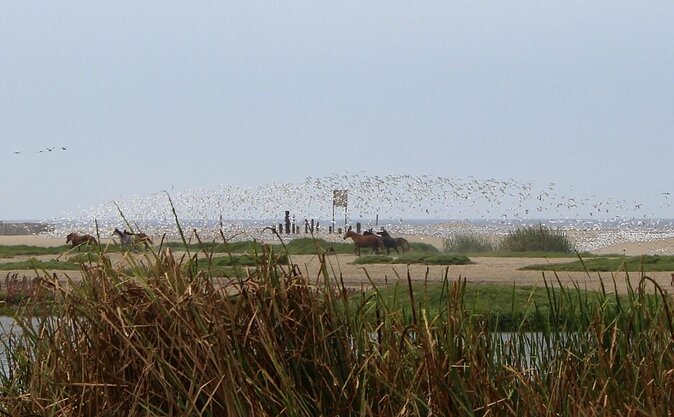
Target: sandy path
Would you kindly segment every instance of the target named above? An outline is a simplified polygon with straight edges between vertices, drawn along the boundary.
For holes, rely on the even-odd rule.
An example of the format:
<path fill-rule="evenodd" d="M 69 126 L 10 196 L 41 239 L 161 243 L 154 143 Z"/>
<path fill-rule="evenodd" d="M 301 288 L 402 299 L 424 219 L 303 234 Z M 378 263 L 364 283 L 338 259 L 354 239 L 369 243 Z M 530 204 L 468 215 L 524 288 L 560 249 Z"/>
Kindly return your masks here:
<path fill-rule="evenodd" d="M 545 280 L 556 285 L 557 279 L 565 286 L 577 285 L 581 288 L 600 290 L 603 279 L 608 292 L 614 292 L 613 281 L 614 276 L 618 292 L 623 293 L 627 291 L 626 275 L 622 273 L 607 273 L 563 272 L 558 273 L 534 271 L 519 271 L 522 267 L 535 264 L 558 263 L 575 261 L 577 258 L 514 258 L 478 257 L 470 258 L 475 264 L 467 265 L 439 266 L 411 265 L 353 265 L 356 255 L 337 255 L 328 258 L 329 268 L 338 277 L 341 271 L 345 283 L 350 286 L 369 285 L 368 275 L 375 284 L 386 284 L 402 278 L 406 283 L 408 270 L 413 282 L 423 282 L 426 278 L 430 282 L 443 280 L 445 275 L 451 280 L 465 278 L 467 282 L 480 284 L 531 285 L 544 286 Z M 320 265 L 316 256 L 293 256 L 292 260 L 310 277 L 317 277 Z M 653 272 L 647 274 L 665 289 L 671 289 L 671 272 Z M 629 278 L 633 287 L 637 287 L 640 277 L 638 273 L 631 273 Z"/>

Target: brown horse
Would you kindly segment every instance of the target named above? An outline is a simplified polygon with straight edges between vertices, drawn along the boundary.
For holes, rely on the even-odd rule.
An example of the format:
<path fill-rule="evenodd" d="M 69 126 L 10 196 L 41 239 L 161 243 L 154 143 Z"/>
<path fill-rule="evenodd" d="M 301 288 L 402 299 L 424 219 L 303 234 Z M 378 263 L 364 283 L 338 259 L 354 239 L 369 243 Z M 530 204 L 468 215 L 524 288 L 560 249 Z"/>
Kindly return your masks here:
<path fill-rule="evenodd" d="M 80 234 L 76 232 L 71 232 L 73 233 L 68 234 L 66 238 L 66 244 L 71 243 L 73 248 L 77 247 L 84 244 L 89 244 L 98 245 L 97 240 L 92 236 L 88 234 Z"/>
<path fill-rule="evenodd" d="M 384 250 L 384 245 L 381 238 L 375 235 L 362 235 L 355 232 L 349 229 L 344 236 L 344 240 L 350 237 L 353 240 L 358 256 L 360 256 L 360 248 L 372 248 L 373 252 L 378 254 L 379 252 Z"/>

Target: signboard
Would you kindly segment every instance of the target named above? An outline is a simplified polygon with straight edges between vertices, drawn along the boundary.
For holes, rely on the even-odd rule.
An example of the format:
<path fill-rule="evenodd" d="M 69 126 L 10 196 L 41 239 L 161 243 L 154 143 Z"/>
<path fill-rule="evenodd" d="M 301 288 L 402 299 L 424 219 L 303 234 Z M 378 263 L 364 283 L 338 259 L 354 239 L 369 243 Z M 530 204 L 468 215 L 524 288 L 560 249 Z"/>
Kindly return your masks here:
<path fill-rule="evenodd" d="M 333 193 L 333 206 L 338 207 L 347 207 L 348 199 L 348 190 L 334 190 Z"/>

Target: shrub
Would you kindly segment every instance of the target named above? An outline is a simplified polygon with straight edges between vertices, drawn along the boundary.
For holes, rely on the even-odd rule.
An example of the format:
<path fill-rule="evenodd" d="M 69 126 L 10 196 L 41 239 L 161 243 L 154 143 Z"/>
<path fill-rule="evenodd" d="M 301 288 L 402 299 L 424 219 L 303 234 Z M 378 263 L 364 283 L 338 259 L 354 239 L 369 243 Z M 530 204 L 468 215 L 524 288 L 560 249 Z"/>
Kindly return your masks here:
<path fill-rule="evenodd" d="M 560 230 L 553 230 L 540 224 L 538 227 L 528 227 L 518 228 L 507 235 L 501 243 L 500 250 L 504 251 L 523 252 L 535 251 L 550 252 L 558 252 L 571 253 L 575 251 L 575 247 L 570 241 L 564 232 Z"/>
<path fill-rule="evenodd" d="M 496 251 L 496 245 L 489 240 L 489 239 L 482 236 L 474 235 L 457 235 L 446 239 L 443 243 L 443 253 L 475 253 L 492 252 Z"/>

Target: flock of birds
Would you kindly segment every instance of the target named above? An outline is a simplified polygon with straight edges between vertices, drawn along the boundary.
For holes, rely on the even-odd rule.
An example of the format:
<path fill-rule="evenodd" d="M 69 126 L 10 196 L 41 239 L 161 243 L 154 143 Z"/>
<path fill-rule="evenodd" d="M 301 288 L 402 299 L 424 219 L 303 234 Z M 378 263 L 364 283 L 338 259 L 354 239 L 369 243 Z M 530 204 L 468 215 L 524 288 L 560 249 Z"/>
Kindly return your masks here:
<path fill-rule="evenodd" d="M 68 147 L 62 146 L 53 146 L 51 147 L 46 147 L 42 149 L 39 149 L 35 152 L 39 154 L 47 152 L 47 153 L 51 152 L 60 151 L 66 151 Z M 24 153 L 24 152 L 20 150 L 16 150 L 12 152 L 16 155 L 18 155 Z"/>
<path fill-rule="evenodd" d="M 628 231 L 638 229 L 657 234 L 671 231 L 671 224 L 653 220 L 645 204 L 634 200 L 594 195 L 580 196 L 571 189 L 565 190 L 551 182 L 541 185 L 513 180 L 441 177 L 437 176 L 389 175 L 381 176 L 347 172 L 323 177 L 309 177 L 299 183 L 273 183 L 251 188 L 228 185 L 214 189 L 202 188 L 158 193 L 147 196 L 134 196 L 126 200 L 107 203 L 48 221 L 56 226 L 54 235 L 69 230 L 93 231 L 95 221 L 101 230 L 121 225 L 122 215 L 135 227 L 156 236 L 176 237 L 177 231 L 174 208 L 184 229 L 197 229 L 206 237 L 219 235 L 219 230 L 241 239 L 258 238 L 262 228 L 282 222 L 285 210 L 290 211 L 297 224 L 304 225 L 304 219 L 314 219 L 320 222 L 325 233 L 335 217 L 336 226 L 360 222 L 369 227 L 375 225 L 376 219 L 397 219 L 387 225 L 397 232 L 421 233 L 445 237 L 458 232 L 467 232 L 454 227 L 443 229 L 442 222 L 410 222 L 410 219 L 469 219 L 474 233 L 503 233 L 517 226 L 539 223 L 543 218 L 560 227 L 576 230 L 599 230 Z M 346 207 L 333 207 L 334 190 L 348 190 Z M 662 192 L 660 207 L 671 207 L 670 192 Z"/>

